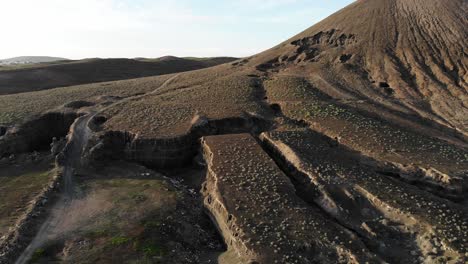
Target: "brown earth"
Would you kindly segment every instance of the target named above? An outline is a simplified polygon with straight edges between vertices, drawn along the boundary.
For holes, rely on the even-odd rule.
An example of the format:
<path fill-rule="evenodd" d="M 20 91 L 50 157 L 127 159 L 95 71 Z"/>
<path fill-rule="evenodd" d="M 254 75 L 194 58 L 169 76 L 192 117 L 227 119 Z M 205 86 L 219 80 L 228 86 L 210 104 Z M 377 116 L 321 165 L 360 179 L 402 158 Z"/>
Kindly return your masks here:
<path fill-rule="evenodd" d="M 161 75 L 210 67 L 235 60 L 235 58 L 224 57 L 216 58 L 181 58 L 168 56 L 157 59 L 90 59 L 78 61 L 65 61 L 58 63 L 43 64 L 28 66 L 21 68 L 6 69 L 0 70 L 0 95 L 28 92 L 75 85 L 119 80 L 130 79 L 149 76 Z"/>
<path fill-rule="evenodd" d="M 170 227 L 158 227 L 158 231 L 146 229 L 131 221 L 118 227 L 118 232 L 102 234 L 89 238 L 78 232 L 80 224 L 63 239 L 54 238 L 34 256 L 43 260 L 112 263 L 114 254 L 122 252 L 126 259 L 167 263 L 193 263 L 183 257 L 192 254 L 202 263 L 215 260 L 219 263 L 460 263 L 468 262 L 467 245 L 468 210 L 467 71 L 466 41 L 468 33 L 468 5 L 466 0 L 360 0 L 284 43 L 257 55 L 214 67 L 176 74 L 62 88 L 36 92 L 0 96 L 5 115 L 0 113 L 0 154 L 6 158 L 13 153 L 43 149 L 52 136 L 62 137 L 71 124 L 71 117 L 90 121 L 69 133 L 84 140 L 74 147 L 83 153 L 81 159 L 89 188 L 83 203 L 95 211 L 93 200 L 109 200 L 110 191 L 124 196 L 134 187 L 146 195 L 163 195 L 147 207 L 156 213 L 160 201 L 168 201 L 166 215 L 183 219 L 181 228 L 170 234 Z M 184 195 L 175 197 L 158 187 L 135 186 L 132 180 L 116 186 L 95 183 L 104 170 L 110 178 L 119 174 L 115 164 L 129 164 L 126 176 L 142 172 L 141 164 L 181 181 L 166 181 L 167 186 L 181 186 L 194 195 L 192 200 Z M 220 232 L 226 247 L 210 248 L 182 232 L 205 222 L 197 213 L 202 203 L 213 224 L 203 224 L 204 235 Z M 147 216 L 139 204 L 123 208 L 106 202 L 97 204 L 103 211 L 102 220 L 109 208 L 140 220 Z M 87 260 L 86 246 L 81 246 L 82 239 L 98 247 L 113 244 L 112 251 L 100 260 L 92 250 Z M 149 260 L 136 242 L 161 236 Z M 43 98 L 34 103 L 38 110 L 20 109 L 18 105 L 31 105 L 34 97 Z M 150 172 L 146 180 L 161 180 L 161 174 Z M 192 215 L 174 205 L 181 203 L 193 209 Z M 86 216 L 74 216 L 72 220 L 86 220 Z M 55 127 L 56 134 L 48 132 L 46 127 Z M 213 235 L 204 237 L 220 243 Z M 58 157 L 67 161 L 66 154 Z"/>

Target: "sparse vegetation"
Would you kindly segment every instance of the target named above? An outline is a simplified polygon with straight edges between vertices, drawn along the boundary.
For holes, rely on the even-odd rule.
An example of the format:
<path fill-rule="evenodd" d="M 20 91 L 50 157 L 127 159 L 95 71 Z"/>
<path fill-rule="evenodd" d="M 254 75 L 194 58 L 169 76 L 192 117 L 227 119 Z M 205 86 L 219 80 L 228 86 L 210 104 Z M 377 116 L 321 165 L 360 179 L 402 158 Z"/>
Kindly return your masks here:
<path fill-rule="evenodd" d="M 192 125 L 192 121 L 196 115 L 215 120 L 226 118 L 233 118 L 241 116 L 246 112 L 262 116 L 270 114 L 258 103 L 261 99 L 258 95 L 260 91 L 258 85 L 258 81 L 253 78 L 237 75 L 223 77 L 210 83 L 189 88 L 180 88 L 186 86 L 185 81 L 180 81 L 178 76 L 172 84 L 152 95 L 139 100 L 126 102 L 107 109 L 104 114 L 109 117 L 105 125 L 106 130 L 126 131 L 139 130 L 141 137 L 148 138 L 169 137 L 180 136 L 186 133 Z M 213 97 L 218 99 L 208 100 Z M 179 78 L 184 78 L 184 74 Z"/>
<path fill-rule="evenodd" d="M 466 88 L 466 60 L 460 59 L 465 54 L 466 8 L 462 0 L 383 0 L 379 1 L 357 1 L 324 21 L 277 46 L 262 53 L 230 63 L 202 69 L 232 59 L 228 58 L 182 58 L 89 60 L 14 69 L 0 69 L 0 240 L 0 264 L 29 259 L 41 263 L 62 261 L 69 263 L 270 263 L 464 263 L 467 259 L 468 215 L 465 207 L 468 197 L 468 168 Z M 49 182 L 52 163 L 64 179 L 58 188 Z M 51 141 L 55 157 L 33 151 L 46 150 Z M 149 75 L 179 72 L 193 69 L 183 73 L 131 79 Z M 54 206 L 49 199 L 61 196 Z M 41 197 L 29 203 L 39 192 Z M 61 193 L 44 192 L 52 189 Z"/>
<path fill-rule="evenodd" d="M 45 250 L 41 248 L 36 250 L 35 251 L 30 261 L 30 263 L 35 263 L 39 260 L 44 256 Z"/>
<path fill-rule="evenodd" d="M 0 114 L 0 124 L 15 124 L 23 122 L 27 119 L 35 117 L 47 111 L 55 110 L 60 111 L 60 107 L 65 104 L 75 101 L 83 100 L 87 100 L 99 102 L 105 102 L 107 98 L 114 96 L 119 97 L 127 97 L 137 94 L 149 92 L 161 85 L 166 80 L 172 76 L 162 76 L 158 77 L 149 77 L 144 79 L 123 81 L 67 87 L 66 89 L 58 88 L 45 91 L 34 92 L 17 94 L 0 96 L 0 104 L 2 107 Z"/>
<path fill-rule="evenodd" d="M 385 159 L 405 164 L 409 162 L 429 167 L 435 167 L 447 172 L 467 169 L 466 158 L 467 152 L 443 141 L 400 128 L 387 122 L 361 114 L 352 108 L 338 105 L 329 100 L 322 99 L 301 94 L 296 96 L 289 96 L 289 101 L 279 102 L 284 115 L 295 120 L 303 120 L 316 129 L 333 138 L 340 138 L 340 142 L 352 148 L 379 159 Z M 291 82 L 288 76 L 274 81 L 266 82 L 265 88 L 272 93 L 276 91 L 283 91 L 283 93 L 292 94 L 297 90 L 297 83 Z M 303 85 L 299 87 L 308 87 L 307 91 L 315 89 L 310 86 Z"/>
<path fill-rule="evenodd" d="M 114 246 L 120 246 L 126 244 L 130 242 L 130 238 L 126 237 L 119 236 L 117 237 L 113 237 L 111 240 L 111 244 Z"/>
<path fill-rule="evenodd" d="M 206 244 L 210 236 L 202 229 L 186 230 L 204 219 L 201 206 L 192 208 L 188 202 L 190 198 L 183 191 L 175 189 L 158 174 L 151 173 L 151 176 L 139 176 L 135 178 L 135 175 L 146 175 L 147 171 L 136 165 L 128 164 L 119 168 L 107 168 L 104 173 L 110 176 L 95 176 L 84 179 L 80 185 L 85 194 L 83 198 L 69 209 L 73 211 L 80 217 L 66 223 L 66 227 L 60 227 L 63 231 L 61 236 L 54 239 L 43 248 L 46 259 L 60 258 L 60 252 L 54 241 L 69 241 L 67 260 L 73 262 L 105 260 L 110 262 L 117 261 L 131 261 L 171 263 L 176 259 L 184 260 L 194 256 L 199 252 L 207 249 Z"/>
<path fill-rule="evenodd" d="M 35 196 L 39 194 L 41 190 L 49 184 L 53 174 L 49 169 L 47 165 L 41 165 L 33 167 L 28 166 L 25 161 L 24 168 L 7 168 L 4 166 L 0 166 L 0 238 L 7 232 L 9 228 L 13 227 L 18 218 L 26 211 L 30 202 Z"/>
<path fill-rule="evenodd" d="M 161 257 L 165 255 L 165 250 L 159 246 L 155 244 L 150 243 L 146 243 L 139 249 L 142 251 L 143 251 L 146 257 L 154 257 L 156 256 Z"/>

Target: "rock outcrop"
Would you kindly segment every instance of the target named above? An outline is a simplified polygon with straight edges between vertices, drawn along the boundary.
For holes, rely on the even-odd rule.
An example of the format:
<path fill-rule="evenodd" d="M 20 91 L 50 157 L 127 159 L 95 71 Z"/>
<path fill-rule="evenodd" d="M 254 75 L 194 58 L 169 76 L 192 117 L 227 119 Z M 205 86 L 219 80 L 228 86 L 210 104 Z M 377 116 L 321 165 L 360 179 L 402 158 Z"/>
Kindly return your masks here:
<path fill-rule="evenodd" d="M 205 197 L 204 202 L 209 213 L 217 225 L 226 242 L 227 246 L 248 263 L 352 263 L 379 262 L 378 258 L 370 252 L 366 248 L 359 238 L 321 212 L 318 207 L 309 205 L 298 197 L 294 186 L 289 179 L 276 165 L 257 143 L 254 138 L 247 134 L 205 137 L 202 141 L 204 153 L 208 168 L 207 179 L 202 191 Z"/>
<path fill-rule="evenodd" d="M 53 138 L 60 138 L 66 136 L 70 127 L 79 115 L 73 112 L 51 112 L 42 115 L 39 117 L 24 123 L 17 127 L 10 128 L 3 137 L 0 137 L 0 157 L 10 154 L 29 152 L 49 149 L 51 143 Z"/>
<path fill-rule="evenodd" d="M 342 146 L 330 144 L 332 140 L 317 133 L 307 130 L 298 130 L 294 131 L 281 131 L 264 133 L 260 136 L 270 152 L 286 169 L 291 176 L 303 190 L 301 191 L 312 203 L 317 205 L 345 226 L 357 233 L 371 249 L 389 263 L 409 263 L 424 262 L 431 263 L 435 261 L 462 263 L 466 258 L 468 227 L 466 223 L 468 213 L 462 206 L 440 198 L 395 178 L 380 174 L 373 167 L 361 163 L 359 155 Z M 309 184 L 315 186 L 313 193 L 306 189 Z"/>

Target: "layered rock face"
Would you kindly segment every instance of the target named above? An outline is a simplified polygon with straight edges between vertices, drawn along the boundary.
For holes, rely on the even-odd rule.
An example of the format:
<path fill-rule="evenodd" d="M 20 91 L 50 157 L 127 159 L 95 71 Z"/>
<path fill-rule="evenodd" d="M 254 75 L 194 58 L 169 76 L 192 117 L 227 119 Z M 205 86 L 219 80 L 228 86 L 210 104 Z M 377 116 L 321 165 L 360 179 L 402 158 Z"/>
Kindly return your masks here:
<path fill-rule="evenodd" d="M 68 113 L 51 112 L 29 121 L 16 128 L 11 129 L 7 132 L 5 128 L 5 134 L 0 139 L 0 157 L 4 155 L 17 153 L 30 152 L 38 150 L 47 150 L 54 137 L 58 138 L 66 136 L 70 127 L 78 116 L 78 114 L 72 112 Z"/>
<path fill-rule="evenodd" d="M 203 140 L 203 149 L 208 168 L 207 180 L 203 190 L 205 206 L 216 223 L 226 242 L 227 246 L 242 258 L 245 263 L 309 263 L 313 262 L 328 263 L 350 263 L 379 262 L 378 258 L 367 250 L 359 238 L 322 213 L 316 206 L 309 205 L 295 194 L 295 188 L 286 175 L 282 172 L 257 143 L 254 138 L 247 134 L 205 137 Z"/>
<path fill-rule="evenodd" d="M 83 95 L 69 97 L 62 94 L 64 106 L 84 114 L 91 122 L 81 123 L 80 152 L 95 165 L 126 160 L 157 169 L 178 169 L 190 175 L 189 166 L 199 152 L 204 152 L 207 174 L 201 191 L 205 208 L 224 239 L 229 253 L 241 259 L 240 263 L 463 263 L 467 261 L 468 214 L 466 209 L 468 188 L 467 94 L 467 0 L 360 0 L 293 38 L 263 53 L 216 67 L 173 75 L 106 84 L 106 91 L 115 97 L 100 103 Z M 0 127 L 0 155 L 9 151 L 30 151 L 51 141 L 52 136 L 64 134 L 77 115 L 46 115 L 38 121 L 17 126 Z M 2 101 L 24 102 L 41 92 L 10 96 Z M 90 86 L 87 94 L 101 97 L 102 86 Z M 9 105 L 8 115 L 15 114 L 15 106 Z M 204 166 L 203 160 L 197 159 L 197 170 Z M 63 104 L 47 104 L 44 109 Z M 35 132 L 44 130 L 48 132 L 43 135 Z"/>
<path fill-rule="evenodd" d="M 90 142 L 89 147 L 88 159 L 92 161 L 99 161 L 105 159 L 123 159 L 137 162 L 151 167 L 160 168 L 170 168 L 181 167 L 189 165 L 193 158 L 197 153 L 199 149 L 199 140 L 202 136 L 261 131 L 260 126 L 268 126 L 267 122 L 261 120 L 257 120 L 247 117 L 241 118 L 228 118 L 216 120 L 204 120 L 194 124 L 187 133 L 176 137 L 166 138 L 140 138 L 136 135 L 124 132 L 113 131 L 107 132 L 99 137 L 95 142 Z"/>
<path fill-rule="evenodd" d="M 460 260 L 465 258 L 468 233 L 466 222 L 468 215 L 463 206 L 446 200 L 394 178 L 379 173 L 378 169 L 362 162 L 361 156 L 340 145 L 332 144 L 333 140 L 308 130 L 297 130 L 295 131 L 280 131 L 262 134 L 262 139 L 276 158 L 302 187 L 312 184 L 315 190 L 303 189 L 303 194 L 338 221 L 358 234 L 370 249 L 389 263 L 424 262 L 445 261 L 453 259 Z"/>

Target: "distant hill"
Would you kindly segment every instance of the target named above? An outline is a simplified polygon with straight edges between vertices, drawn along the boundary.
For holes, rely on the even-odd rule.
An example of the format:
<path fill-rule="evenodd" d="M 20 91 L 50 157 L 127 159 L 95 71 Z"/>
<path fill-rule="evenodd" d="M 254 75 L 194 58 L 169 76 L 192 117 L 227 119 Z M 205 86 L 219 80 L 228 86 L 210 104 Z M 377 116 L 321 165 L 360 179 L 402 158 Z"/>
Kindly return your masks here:
<path fill-rule="evenodd" d="M 20 56 L 22 57 L 17 57 L 1 60 L 0 61 L 0 65 L 17 65 L 32 64 L 43 63 L 59 61 L 64 61 L 68 60 L 68 59 L 56 57 L 40 56 Z"/>
<path fill-rule="evenodd" d="M 20 93 L 74 85 L 128 79 L 173 73 L 201 69 L 229 62 L 236 60 L 236 58 L 225 57 L 209 58 L 181 58 L 170 56 L 154 59 L 139 58 L 137 59 L 88 59 L 76 61 L 60 61 L 44 63 L 35 65 L 15 66 L 8 66 L 0 67 L 0 95 Z"/>

